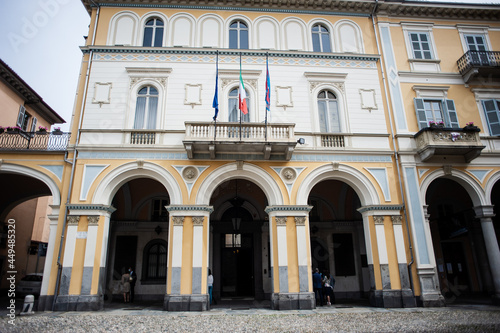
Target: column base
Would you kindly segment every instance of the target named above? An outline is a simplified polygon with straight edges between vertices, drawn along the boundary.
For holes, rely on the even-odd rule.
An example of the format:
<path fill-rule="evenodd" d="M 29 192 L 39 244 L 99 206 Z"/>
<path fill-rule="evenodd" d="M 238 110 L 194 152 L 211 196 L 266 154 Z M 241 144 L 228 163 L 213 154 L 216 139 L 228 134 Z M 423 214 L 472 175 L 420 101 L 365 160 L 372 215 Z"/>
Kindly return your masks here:
<path fill-rule="evenodd" d="M 54 307 L 54 311 L 101 311 L 103 308 L 103 300 L 101 296 L 97 295 L 61 295 L 57 297 L 56 302 Z"/>
<path fill-rule="evenodd" d="M 436 271 L 434 267 L 423 267 L 421 268 L 417 268 L 417 272 L 419 279 L 421 287 L 421 293 L 420 300 L 422 303 L 423 307 L 442 307 L 446 306 L 446 302 L 439 289 L 439 284 L 437 275 Z"/>
<path fill-rule="evenodd" d="M 183 295 L 172 295 L 166 294 L 164 298 L 164 302 L 163 309 L 167 311 L 209 311 L 209 294 Z"/>
<path fill-rule="evenodd" d="M 299 309 L 306 310 L 315 309 L 315 296 L 313 292 L 301 292 L 299 293 L 273 293 L 271 296 L 271 309 L 276 310 L 297 310 Z"/>
<path fill-rule="evenodd" d="M 415 297 L 410 289 L 406 289 L 404 290 L 374 290 L 370 291 L 370 297 L 369 295 L 370 304 L 375 307 L 392 308 L 400 308 L 415 307 L 417 306 Z"/>
<path fill-rule="evenodd" d="M 52 295 L 41 295 L 38 300 L 37 307 L 33 310 L 38 311 L 52 311 L 54 296 Z"/>

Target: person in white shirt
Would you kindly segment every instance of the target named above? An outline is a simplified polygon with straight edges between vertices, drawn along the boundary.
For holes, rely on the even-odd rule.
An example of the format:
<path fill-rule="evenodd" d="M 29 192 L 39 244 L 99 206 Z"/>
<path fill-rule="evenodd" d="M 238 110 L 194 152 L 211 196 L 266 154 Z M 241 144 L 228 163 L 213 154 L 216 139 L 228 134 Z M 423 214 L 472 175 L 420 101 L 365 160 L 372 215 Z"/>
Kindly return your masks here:
<path fill-rule="evenodd" d="M 210 269 L 209 268 L 208 275 L 208 288 L 209 296 L 210 306 L 212 303 L 212 299 L 213 281 L 213 277 Z"/>

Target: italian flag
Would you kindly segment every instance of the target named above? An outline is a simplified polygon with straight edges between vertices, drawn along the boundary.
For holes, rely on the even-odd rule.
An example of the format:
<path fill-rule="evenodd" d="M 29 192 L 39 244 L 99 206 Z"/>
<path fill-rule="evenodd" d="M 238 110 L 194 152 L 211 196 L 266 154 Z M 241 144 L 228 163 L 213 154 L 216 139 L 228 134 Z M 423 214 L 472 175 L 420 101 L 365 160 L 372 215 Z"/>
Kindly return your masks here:
<path fill-rule="evenodd" d="M 242 79 L 241 70 L 241 66 L 240 69 L 240 74 L 239 93 L 239 109 L 240 109 L 242 113 L 246 115 L 248 112 L 248 110 L 246 100 L 246 94 L 244 84 Z"/>

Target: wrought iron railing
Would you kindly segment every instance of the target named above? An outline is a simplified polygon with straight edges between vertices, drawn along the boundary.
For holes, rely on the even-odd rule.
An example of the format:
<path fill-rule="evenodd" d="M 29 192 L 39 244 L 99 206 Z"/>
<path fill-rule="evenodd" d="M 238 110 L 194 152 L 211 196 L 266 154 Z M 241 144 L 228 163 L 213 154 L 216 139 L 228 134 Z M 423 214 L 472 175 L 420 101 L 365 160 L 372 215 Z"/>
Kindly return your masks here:
<path fill-rule="evenodd" d="M 47 132 L 42 133 L 40 132 L 29 132 L 18 131 L 14 132 L 4 132 L 0 134 L 0 150 L 23 150 L 46 151 L 63 151 L 67 150 L 67 145 L 68 145 L 71 133 L 61 132 L 55 132 L 51 133 Z"/>
<path fill-rule="evenodd" d="M 471 68 L 478 67 L 500 67 L 500 51 L 468 51 L 457 61 L 458 69 L 462 75 L 466 74 Z"/>

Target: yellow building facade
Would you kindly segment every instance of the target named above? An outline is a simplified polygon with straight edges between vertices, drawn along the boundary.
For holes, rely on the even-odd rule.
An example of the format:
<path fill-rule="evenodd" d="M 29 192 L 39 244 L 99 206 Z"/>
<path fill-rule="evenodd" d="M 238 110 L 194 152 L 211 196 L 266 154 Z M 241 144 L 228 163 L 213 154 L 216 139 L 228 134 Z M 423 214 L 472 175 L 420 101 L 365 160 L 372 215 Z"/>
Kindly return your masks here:
<path fill-rule="evenodd" d="M 459 297 L 474 295 L 498 296 L 500 289 L 499 255 L 494 209 L 499 205 L 498 126 L 499 81 L 497 57 L 500 7 L 480 5 L 409 4 L 395 1 L 325 1 L 318 3 L 264 1 L 261 7 L 237 1 L 232 4 L 166 1 L 150 2 L 82 1 L 91 16 L 90 32 L 85 46 L 67 157 L 60 183 L 53 183 L 54 191 L 69 199 L 61 205 L 52 225 L 39 308 L 61 310 L 100 310 L 109 301 L 122 299 L 121 276 L 130 267 L 138 273 L 134 297 L 142 302 L 162 302 L 166 311 L 202 311 L 210 309 L 208 279 L 209 270 L 214 274 L 213 296 L 216 300 L 243 299 L 278 310 L 315 308 L 323 303 L 314 293 L 312 274 L 315 268 L 336 278 L 335 293 L 337 300 L 347 302 L 363 300 L 380 307 L 443 306 Z M 248 114 L 239 111 L 238 91 L 245 90 Z M 469 57 L 463 69 L 456 62 L 463 56 Z M 270 87 L 270 104 L 266 105 L 266 87 Z"/>

